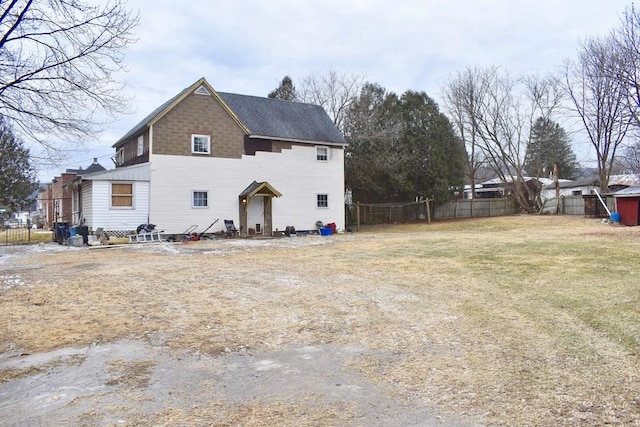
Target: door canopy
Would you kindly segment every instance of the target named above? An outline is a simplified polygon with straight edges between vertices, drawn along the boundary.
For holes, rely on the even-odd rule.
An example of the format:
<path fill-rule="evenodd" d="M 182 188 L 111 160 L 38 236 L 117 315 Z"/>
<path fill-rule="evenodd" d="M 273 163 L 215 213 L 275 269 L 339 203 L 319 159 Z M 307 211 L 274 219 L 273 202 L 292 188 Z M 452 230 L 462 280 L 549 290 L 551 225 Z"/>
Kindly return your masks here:
<path fill-rule="evenodd" d="M 239 196 L 241 200 L 245 201 L 252 197 L 257 196 L 277 197 L 281 197 L 283 195 L 267 182 L 259 182 L 253 181 L 246 189 L 241 192 Z"/>

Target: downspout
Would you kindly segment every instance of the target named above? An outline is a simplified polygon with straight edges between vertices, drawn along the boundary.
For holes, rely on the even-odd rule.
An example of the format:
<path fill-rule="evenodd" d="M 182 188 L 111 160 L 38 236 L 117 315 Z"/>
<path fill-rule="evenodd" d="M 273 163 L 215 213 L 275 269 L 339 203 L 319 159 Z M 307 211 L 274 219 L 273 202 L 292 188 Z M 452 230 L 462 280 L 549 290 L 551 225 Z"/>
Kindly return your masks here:
<path fill-rule="evenodd" d="M 149 128 L 149 146 L 148 151 L 149 151 L 148 155 L 149 169 L 149 186 L 147 206 L 148 206 L 148 217 L 147 224 L 151 223 L 151 199 L 152 187 L 151 189 L 152 181 L 151 177 L 152 175 L 151 160 L 153 141 L 153 124 Z"/>
<path fill-rule="evenodd" d="M 611 214 L 611 213 L 608 207 L 604 201 L 603 200 L 598 191 L 594 188 L 594 191 L 603 207 L 604 207 L 610 218 Z"/>

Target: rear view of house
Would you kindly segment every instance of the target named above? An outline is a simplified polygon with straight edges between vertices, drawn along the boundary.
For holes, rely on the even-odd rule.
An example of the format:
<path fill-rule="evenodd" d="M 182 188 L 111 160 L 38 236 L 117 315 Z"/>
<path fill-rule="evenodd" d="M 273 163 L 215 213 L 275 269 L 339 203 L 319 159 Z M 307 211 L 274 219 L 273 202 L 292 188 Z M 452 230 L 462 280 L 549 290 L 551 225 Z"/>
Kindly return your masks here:
<path fill-rule="evenodd" d="M 227 93 L 217 93 L 203 77 L 156 109 L 114 144 L 116 169 L 83 176 L 84 217 L 90 228 L 102 227 L 107 230 L 133 230 L 138 223 L 147 222 L 155 224 L 167 233 L 179 233 L 196 224 L 201 231 L 218 218 L 220 226 L 209 231 L 214 232 L 222 228 L 223 219 L 232 220 L 239 225 L 241 235 L 254 234 L 271 235 L 273 231 L 292 226 L 299 230 L 314 229 L 317 221 L 336 223 L 337 227 L 344 228 L 344 154 L 345 140 L 321 106 Z"/>

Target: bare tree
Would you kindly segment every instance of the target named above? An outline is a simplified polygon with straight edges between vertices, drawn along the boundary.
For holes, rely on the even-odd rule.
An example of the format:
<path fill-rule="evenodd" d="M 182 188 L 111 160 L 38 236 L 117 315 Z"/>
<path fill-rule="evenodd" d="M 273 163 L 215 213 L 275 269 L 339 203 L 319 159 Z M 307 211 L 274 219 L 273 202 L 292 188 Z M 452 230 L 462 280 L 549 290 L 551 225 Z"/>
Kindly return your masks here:
<path fill-rule="evenodd" d="M 620 165 L 618 167 L 614 166 L 612 173 L 617 173 L 616 169 L 622 170 L 621 174 L 622 173 L 626 173 L 638 175 L 640 176 L 640 141 L 636 140 L 634 143 L 629 145 L 624 148 L 624 154 L 617 159 L 616 163 Z"/>
<path fill-rule="evenodd" d="M 87 2 L 82 0 L 9 0 L 0 2 L 0 114 L 31 138 L 39 142 L 52 153 L 57 149 L 51 142 L 51 135 L 70 141 L 90 134 L 99 128 L 101 115 L 114 116 L 122 111 L 128 102 L 120 92 L 121 86 L 115 79 L 115 73 L 123 69 L 124 49 L 134 41 L 133 30 L 138 23 L 138 16 L 127 10 L 121 0 L 114 0 L 105 4 Z"/>
<path fill-rule="evenodd" d="M 478 118 L 480 114 L 479 107 L 486 94 L 485 83 L 489 81 L 488 75 L 496 73 L 496 68 L 480 69 L 476 67 L 470 67 L 462 72 L 458 72 L 443 88 L 444 105 L 460 138 L 464 142 L 467 153 L 467 179 L 471 188 L 471 198 L 475 199 L 476 178 L 481 167 L 487 163 L 483 152 L 479 146 L 479 137 Z"/>
<path fill-rule="evenodd" d="M 332 119 L 337 127 L 342 131 L 344 126 L 344 119 L 345 113 L 350 104 L 358 97 L 365 83 L 365 77 L 359 74 L 339 73 L 332 69 L 323 74 L 313 74 L 303 79 L 301 87 L 298 93 L 298 98 L 304 102 L 316 104 L 322 106 Z"/>
<path fill-rule="evenodd" d="M 612 77 L 620 79 L 627 96 L 629 111 L 633 119 L 632 123 L 636 127 L 640 127 L 640 21 L 640 17 L 633 4 L 624 13 L 620 24 L 612 33 L 611 43 L 612 49 L 611 53 L 616 58 L 608 63 L 609 68 L 608 72 Z"/>
<path fill-rule="evenodd" d="M 473 156 L 482 159 L 482 164 L 476 163 L 476 170 L 486 164 L 498 176 L 509 193 L 525 211 L 532 212 L 536 209 L 539 193 L 526 180 L 524 165 L 526 149 L 531 137 L 531 129 L 535 120 L 540 117 L 549 118 L 560 104 L 561 92 L 552 78 L 524 77 L 514 78 L 506 72 L 501 72 L 495 67 L 488 68 L 469 68 L 450 83 L 446 92 L 446 101 L 462 136 L 467 144 L 473 147 Z"/>
<path fill-rule="evenodd" d="M 581 121 L 591 144 L 596 153 L 600 185 L 603 192 L 608 192 L 608 184 L 618 149 L 623 146 L 632 118 L 627 102 L 628 86 L 612 70 L 619 69 L 621 64 L 617 54 L 615 41 L 609 37 L 589 40 L 581 45 L 576 62 L 566 61 L 564 76 L 564 87 L 570 101 L 572 109 Z"/>

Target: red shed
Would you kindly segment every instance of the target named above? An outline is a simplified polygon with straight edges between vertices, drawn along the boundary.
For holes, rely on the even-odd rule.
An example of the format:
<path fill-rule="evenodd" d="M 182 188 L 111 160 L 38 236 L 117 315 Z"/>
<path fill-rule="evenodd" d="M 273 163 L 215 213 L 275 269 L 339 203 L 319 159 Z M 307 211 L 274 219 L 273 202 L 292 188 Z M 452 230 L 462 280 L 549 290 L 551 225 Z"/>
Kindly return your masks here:
<path fill-rule="evenodd" d="M 616 202 L 616 209 L 620 216 L 620 222 L 625 225 L 632 226 L 640 225 L 640 187 L 631 187 L 618 191 L 614 195 Z"/>

